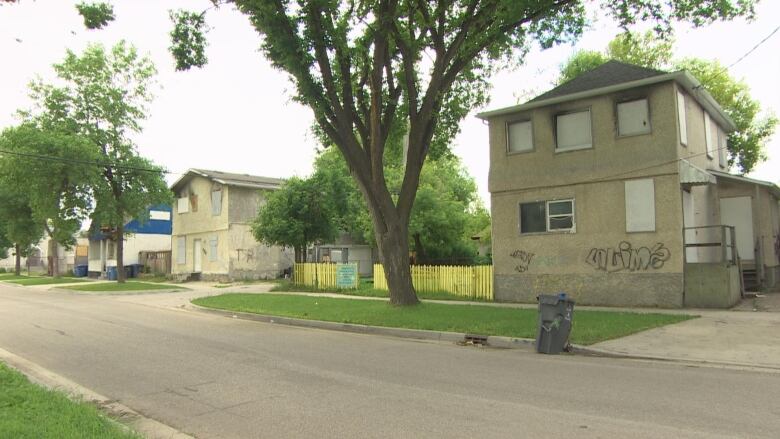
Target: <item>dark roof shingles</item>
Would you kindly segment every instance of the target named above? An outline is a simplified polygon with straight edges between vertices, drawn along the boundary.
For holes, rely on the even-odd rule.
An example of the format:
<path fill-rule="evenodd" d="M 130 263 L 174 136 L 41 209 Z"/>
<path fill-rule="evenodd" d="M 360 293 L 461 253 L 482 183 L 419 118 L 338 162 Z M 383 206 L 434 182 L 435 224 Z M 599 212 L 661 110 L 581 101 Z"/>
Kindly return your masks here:
<path fill-rule="evenodd" d="M 536 102 L 548 99 L 606 87 L 619 84 L 667 74 L 667 72 L 642 67 L 624 63 L 615 60 L 611 60 L 606 63 L 590 71 L 584 73 L 567 82 L 544 93 L 527 102 Z"/>

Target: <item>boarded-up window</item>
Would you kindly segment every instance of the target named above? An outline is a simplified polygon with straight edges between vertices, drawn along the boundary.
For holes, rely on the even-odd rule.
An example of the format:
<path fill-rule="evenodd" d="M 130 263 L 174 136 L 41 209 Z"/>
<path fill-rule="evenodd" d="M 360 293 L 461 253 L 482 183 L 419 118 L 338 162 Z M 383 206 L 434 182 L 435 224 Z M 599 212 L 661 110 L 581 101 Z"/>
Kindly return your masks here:
<path fill-rule="evenodd" d="M 640 99 L 632 101 L 619 103 L 617 104 L 618 134 L 621 136 L 630 136 L 634 135 L 647 134 L 651 132 L 648 103 L 647 99 Z"/>
<path fill-rule="evenodd" d="M 186 264 L 186 237 L 177 237 L 177 264 Z"/>
<path fill-rule="evenodd" d="M 189 197 L 191 209 L 192 212 L 197 212 L 198 210 L 198 196 L 195 194 L 191 194 Z"/>
<path fill-rule="evenodd" d="M 221 214 L 222 200 L 222 192 L 219 188 L 211 191 L 211 200 L 212 216 L 218 216 Z"/>
<path fill-rule="evenodd" d="M 683 94 L 677 91 L 678 122 L 680 133 L 680 140 L 683 145 L 687 145 L 688 141 L 687 136 L 686 109 L 685 98 Z"/>
<path fill-rule="evenodd" d="M 653 179 L 643 179 L 639 180 L 625 181 L 626 230 L 628 232 L 638 232 L 655 231 L 655 208 L 654 185 Z"/>
<path fill-rule="evenodd" d="M 719 159 L 719 163 L 720 167 L 725 168 L 727 167 L 727 140 L 728 136 L 725 132 L 719 129 L 718 132 L 718 146 L 719 150 L 718 153 Z"/>
<path fill-rule="evenodd" d="M 181 214 L 181 213 L 185 213 L 189 212 L 189 200 L 187 197 L 183 197 L 178 199 L 177 206 L 177 212 Z"/>
<path fill-rule="evenodd" d="M 531 121 L 519 121 L 507 123 L 508 152 L 525 152 L 533 150 L 533 146 L 532 125 Z"/>
<path fill-rule="evenodd" d="M 704 115 L 704 126 L 705 134 L 706 152 L 708 157 L 713 159 L 714 143 L 715 139 L 713 139 L 712 126 L 711 118 L 709 114 L 705 112 Z"/>
<path fill-rule="evenodd" d="M 218 259 L 218 239 L 216 236 L 212 236 L 209 241 L 209 261 L 217 261 Z"/>
<path fill-rule="evenodd" d="M 560 151 L 582 149 L 592 147 L 591 124 L 591 119 L 590 110 L 576 112 L 558 115 L 556 118 L 556 128 L 557 150 Z"/>

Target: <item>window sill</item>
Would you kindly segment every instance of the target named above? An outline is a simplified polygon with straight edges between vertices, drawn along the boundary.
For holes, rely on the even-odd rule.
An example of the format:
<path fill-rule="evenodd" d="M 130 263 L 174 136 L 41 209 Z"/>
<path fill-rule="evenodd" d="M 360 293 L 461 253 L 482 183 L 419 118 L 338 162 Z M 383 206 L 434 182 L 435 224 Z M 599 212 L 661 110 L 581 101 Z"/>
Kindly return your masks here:
<path fill-rule="evenodd" d="M 563 153 L 593 149 L 593 145 L 591 144 L 592 145 L 574 147 L 563 149 L 555 148 L 555 152 L 556 154 Z"/>

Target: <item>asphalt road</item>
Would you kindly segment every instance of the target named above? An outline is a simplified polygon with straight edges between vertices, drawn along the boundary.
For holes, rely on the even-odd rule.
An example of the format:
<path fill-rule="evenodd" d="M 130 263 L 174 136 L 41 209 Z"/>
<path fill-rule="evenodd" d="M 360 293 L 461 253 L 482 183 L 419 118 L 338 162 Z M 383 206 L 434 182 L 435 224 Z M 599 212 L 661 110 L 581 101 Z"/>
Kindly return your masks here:
<path fill-rule="evenodd" d="M 114 297 L 47 292 L 0 285 L 0 347 L 49 369 L 99 393 L 119 401 L 141 413 L 200 438 L 309 437 L 359 438 L 382 437 L 424 438 L 443 437 L 601 437 L 759 437 L 780 437 L 780 374 L 637 361 L 569 356 L 544 356 L 516 350 L 497 350 L 256 323 L 143 304 L 142 298 L 130 302 Z"/>

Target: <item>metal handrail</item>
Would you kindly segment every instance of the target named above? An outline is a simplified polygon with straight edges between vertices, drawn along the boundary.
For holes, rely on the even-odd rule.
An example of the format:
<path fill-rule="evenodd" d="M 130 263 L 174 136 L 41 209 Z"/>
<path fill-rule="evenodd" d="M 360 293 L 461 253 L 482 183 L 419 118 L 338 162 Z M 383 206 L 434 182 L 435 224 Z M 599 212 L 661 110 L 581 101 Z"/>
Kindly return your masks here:
<path fill-rule="evenodd" d="M 728 262 L 734 265 L 738 265 L 738 255 L 737 251 L 734 226 L 722 225 L 708 225 L 706 226 L 683 227 L 684 231 L 688 230 L 709 229 L 716 228 L 720 229 L 720 242 L 687 243 L 687 235 L 683 232 L 684 244 L 684 248 L 713 247 L 721 247 L 721 262 Z M 688 263 L 687 258 L 687 252 L 684 252 L 685 263 Z M 728 249 L 731 249 L 731 257 L 728 256 Z"/>

